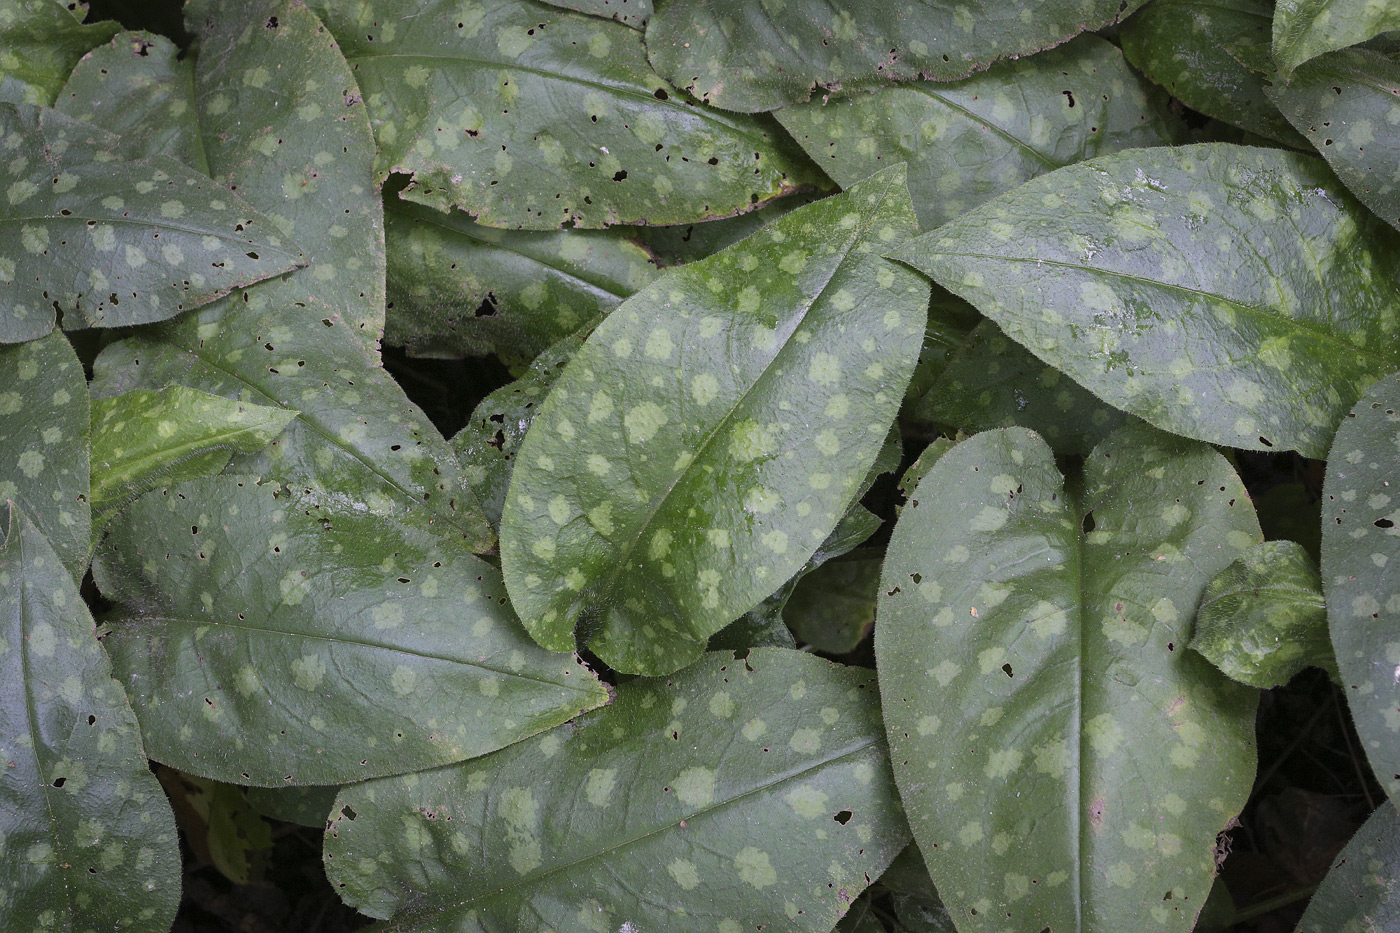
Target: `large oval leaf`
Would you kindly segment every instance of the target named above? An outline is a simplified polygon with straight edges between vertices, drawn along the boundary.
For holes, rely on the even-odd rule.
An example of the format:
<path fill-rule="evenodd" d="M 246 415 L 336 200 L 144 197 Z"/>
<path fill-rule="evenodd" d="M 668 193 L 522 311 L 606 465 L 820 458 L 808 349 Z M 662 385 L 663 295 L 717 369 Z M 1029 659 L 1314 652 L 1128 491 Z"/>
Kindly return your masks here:
<path fill-rule="evenodd" d="M 1196 603 L 1209 578 L 1261 537 L 1246 491 L 1225 460 L 1209 448 L 1132 425 L 1109 438 L 1085 460 L 1082 501 L 1068 491 L 1047 445 L 1020 427 L 983 433 L 946 451 L 921 481 L 894 531 L 880 587 L 876 648 L 885 718 L 902 799 L 940 895 L 963 931 L 1041 930 L 1072 932 L 1140 930 L 1189 931 L 1212 885 L 1216 836 L 1245 803 L 1254 774 L 1254 690 L 1233 684 L 1186 646 Z"/>
<path fill-rule="evenodd" d="M 121 930 L 136 933 L 162 933 L 171 927 L 180 897 L 180 851 L 170 807 L 144 756 L 136 721 L 95 636 L 93 622 L 74 581 L 43 536 L 13 505 L 0 502 L 0 754 L 0 859 L 0 915 L 7 930 Z"/>
<path fill-rule="evenodd" d="M 697 0 L 663 5 L 647 23 L 646 40 L 651 62 L 662 75 L 709 103 L 731 110 L 757 113 L 810 99 L 815 93 L 866 90 L 902 80 L 929 78 L 946 81 L 965 77 L 1001 59 L 1014 58 L 1054 46 L 1082 32 L 1108 26 L 1142 5 L 1145 0 L 1042 0 L 1032 14 L 1018 4 L 987 0 L 971 0 L 957 6 L 926 0 L 911 3 L 904 0 L 790 0 L 777 4 L 762 0 Z"/>
<path fill-rule="evenodd" d="M 1400 914 L 1400 817 L 1393 806 L 1382 804 L 1358 831 L 1334 862 L 1328 874 L 1312 898 L 1297 928 L 1298 933 L 1386 933 Z"/>
<path fill-rule="evenodd" d="M 489 225 L 549 230 L 567 224 L 591 228 L 617 223 L 679 223 L 747 211 L 799 184 L 822 182 L 821 176 L 782 134 L 760 119 L 699 108 L 651 71 L 640 32 L 627 26 L 525 0 L 488 0 L 465 7 L 456 0 L 370 0 L 352 5 L 325 0 L 311 2 L 340 41 L 366 96 L 380 147 L 379 171 L 412 173 L 415 183 L 403 196 L 443 211 L 461 207 Z"/>
<path fill-rule="evenodd" d="M 579 618 L 596 615 L 596 627 L 582 636 L 602 659 L 620 671 L 662 673 L 677 669 L 700 655 L 709 636 L 775 590 L 801 567 L 840 519 L 886 435 L 918 352 L 928 294 L 923 281 L 877 256 L 879 250 L 916 230 L 902 167 L 896 166 L 836 196 L 799 209 L 724 252 L 667 273 L 623 304 L 599 326 L 559 378 L 520 448 L 502 520 L 501 552 L 507 587 L 526 626 L 541 644 L 561 651 L 572 647 Z"/>
<path fill-rule="evenodd" d="M 1400 8 L 1391 3 L 1371 0 L 1279 0 L 1274 14 L 1272 40 L 1274 56 L 1281 73 L 1286 79 L 1301 64 L 1321 54 L 1361 43 L 1385 31 L 1400 29 Z"/>
<path fill-rule="evenodd" d="M 119 326 L 163 320 L 249 284 L 305 264 L 302 255 L 269 221 L 230 191 L 164 155 L 136 161 L 113 159 L 117 138 L 103 130 L 49 110 L 0 104 L 0 143 L 6 148 L 5 199 L 0 211 L 0 343 L 33 339 L 52 330 L 56 311 L 64 311 L 68 326 Z"/>
<path fill-rule="evenodd" d="M 986 72 L 955 83 L 917 82 L 883 88 L 872 94 L 810 102 L 779 111 L 775 116 L 827 174 L 845 187 L 888 165 L 903 161 L 908 164 L 910 189 L 920 226 L 927 231 L 994 196 L 1055 168 L 1122 149 L 1180 142 L 1185 127 L 1167 109 L 1167 98 L 1133 71 L 1115 46 L 1096 36 L 1082 36 L 1060 48 L 995 66 Z"/>
<path fill-rule="evenodd" d="M 1127 152 L 1068 167 L 1038 178 L 905 245 L 894 254 L 974 304 L 1014 339 L 1106 401 L 1176 434 L 1248 449 L 1293 449 L 1321 459 L 1341 417 L 1365 387 L 1400 364 L 1400 236 L 1359 205 L 1319 160 L 1282 151 L 1211 144 Z"/>
<path fill-rule="evenodd" d="M 84 6 L 74 13 L 57 0 L 25 0 L 6 4 L 5 15 L 0 18 L 0 47 L 8 52 L 0 66 L 0 102 L 49 105 L 77 61 L 89 50 L 111 38 L 121 27 L 113 20 L 83 25 Z"/>
<path fill-rule="evenodd" d="M 534 740 L 449 769 L 356 785 L 342 790 L 325 844 L 327 874 L 349 903 L 397 931 L 497 933 L 566 930 L 740 931 L 772 924 L 793 930 L 828 932 L 862 889 L 884 869 L 909 839 L 889 773 L 872 674 L 784 649 L 755 649 L 745 661 L 719 651 L 671 678 L 620 683 L 615 705 Z"/>
<path fill-rule="evenodd" d="M 282 491 L 225 475 L 146 494 L 118 517 L 93 562 L 102 593 L 118 604 L 105 641 L 119 678 L 132 696 L 150 756 L 184 771 L 244 785 L 334 784 L 442 765 L 489 752 L 562 722 L 607 701 L 607 692 L 576 658 L 547 653 L 530 641 L 506 606 L 498 574 L 491 566 L 423 533 L 304 491 Z"/>
<path fill-rule="evenodd" d="M 90 513 L 89 397 L 83 367 L 63 333 L 51 333 L 45 337 L 15 346 L 0 346 L 0 502 L 15 500 L 44 536 L 75 580 L 82 579 L 89 553 Z"/>
<path fill-rule="evenodd" d="M 1322 580 L 1332 641 L 1356 728 L 1377 778 L 1395 803 L 1400 806 L 1400 647 L 1400 477 L 1400 376 L 1392 374 L 1371 388 L 1341 423 L 1329 457 L 1322 502 Z"/>

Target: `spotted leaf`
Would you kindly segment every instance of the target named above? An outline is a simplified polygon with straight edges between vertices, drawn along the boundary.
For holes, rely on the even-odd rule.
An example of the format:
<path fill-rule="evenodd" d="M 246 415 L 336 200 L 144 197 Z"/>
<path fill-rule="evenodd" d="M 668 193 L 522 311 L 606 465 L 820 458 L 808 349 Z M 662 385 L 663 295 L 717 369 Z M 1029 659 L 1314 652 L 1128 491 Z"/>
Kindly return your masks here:
<path fill-rule="evenodd" d="M 758 112 L 808 100 L 816 94 L 875 89 L 894 82 L 925 78 L 946 81 L 967 77 L 1002 59 L 1015 58 L 1059 44 L 1083 32 L 1116 23 L 1146 0 L 1047 0 L 1038 4 L 1032 16 L 1016 4 L 977 0 L 955 6 L 927 0 L 910 3 L 899 0 L 841 0 L 791 0 L 777 5 L 763 0 L 698 0 L 663 5 L 648 22 L 645 38 L 651 62 L 662 75 L 704 101 L 729 110 Z"/>
<path fill-rule="evenodd" d="M 1396 809 L 1383 802 L 1337 857 L 1327 875 L 1310 901 L 1297 929 L 1301 933 L 1363 933 L 1367 931 L 1385 931 L 1400 913 L 1400 822 Z"/>
<path fill-rule="evenodd" d="M 914 364 L 927 306 L 927 284 L 877 253 L 916 230 L 902 168 L 896 166 L 836 196 L 792 212 L 753 236 L 710 258 L 670 271 L 629 299 L 599 325 L 556 382 L 520 448 L 502 518 L 501 561 L 513 603 L 536 641 L 555 650 L 571 649 L 580 619 L 590 620 L 582 635 L 596 654 L 615 669 L 656 674 L 679 669 L 699 655 L 710 635 L 769 595 L 802 566 L 837 524 L 880 448 Z"/>
<path fill-rule="evenodd" d="M 358 784 L 342 790 L 324 844 L 329 879 L 356 910 L 387 921 L 379 930 L 512 933 L 522 930 L 665 930 L 678 933 L 750 930 L 767 925 L 825 933 L 909 840 L 891 779 L 871 671 L 843 667 L 788 649 L 756 649 L 744 660 L 716 651 L 672 678 L 624 681 L 612 706 L 540 737 L 474 761 L 424 774 Z"/>
<path fill-rule="evenodd" d="M 1400 60 L 1365 49 L 1351 49 L 1313 60 L 1297 71 L 1288 85 L 1276 85 L 1269 94 L 1285 115 L 1327 161 L 1353 194 L 1391 225 L 1400 228 L 1400 138 L 1390 129 L 1400 122 Z"/>
<path fill-rule="evenodd" d="M 1339 420 L 1367 386 L 1400 364 L 1400 236 L 1357 203 L 1318 159 L 1276 150 L 1209 144 L 1134 151 L 1091 160 L 1044 175 L 903 246 L 892 256 L 911 263 L 994 319 L 1006 334 L 1104 400 L 1173 433 L 1248 449 L 1298 450 L 1307 456 L 1323 458 Z"/>
<path fill-rule="evenodd" d="M 549 230 L 568 224 L 591 229 L 617 223 L 680 223 L 744 212 L 799 185 L 820 183 L 822 177 L 782 134 L 762 119 L 698 107 L 650 69 L 640 32 L 625 25 L 525 0 L 490 0 L 464 8 L 455 0 L 363 0 L 354 4 L 317 0 L 311 2 L 341 42 L 366 97 L 380 148 L 379 172 L 405 172 L 415 181 L 401 196 L 440 210 L 463 208 L 486 225 Z"/>
<path fill-rule="evenodd" d="M 89 396 L 82 365 L 63 333 L 53 333 L 28 343 L 0 347 L 0 503 L 13 499 L 41 532 L 75 580 L 80 580 L 86 568 L 89 548 L 90 509 Z"/>
<path fill-rule="evenodd" d="M 75 582 L 45 538 L 15 504 L 0 502 L 0 739 L 0 853 L 3 924 L 10 929 L 163 931 L 173 923 L 180 896 L 180 856 L 173 815 L 156 778 L 149 772 L 136 720 L 95 636 L 93 623 Z"/>
<path fill-rule="evenodd" d="M 94 539 L 119 508 L 146 492 L 163 485 L 173 485 L 191 479 L 219 474 L 236 452 L 254 453 L 263 449 L 297 416 L 298 412 L 244 403 L 176 385 L 158 391 L 138 389 L 113 398 L 97 398 L 92 404 L 92 428 L 91 455 L 94 465 L 90 501 L 94 516 Z"/>
<path fill-rule="evenodd" d="M 1344 687 L 1361 742 L 1379 782 L 1395 802 L 1400 800 L 1400 494 L 1400 446 L 1400 375 L 1390 375 L 1369 389 L 1344 420 L 1331 449 L 1323 490 L 1321 568 L 1329 629 Z"/>
<path fill-rule="evenodd" d="M 888 164 L 907 162 L 910 188 L 921 228 L 932 229 L 985 200 L 1057 167 L 1126 148 L 1163 145 L 1182 140 L 1184 125 L 1167 111 L 1167 98 L 1135 73 L 1114 45 L 1089 34 L 1051 51 L 998 65 L 962 81 L 945 83 L 922 81 L 884 87 L 872 94 L 811 101 L 779 111 L 776 117 L 826 173 L 843 185 L 850 185 Z"/>
<path fill-rule="evenodd" d="M 444 765 L 488 752 L 554 726 L 607 701 L 607 691 L 575 657 L 547 653 L 531 642 L 507 607 L 497 571 L 444 540 L 303 490 L 256 485 L 248 478 L 220 476 L 148 493 L 119 515 L 94 558 L 94 574 L 104 595 L 117 604 L 104 642 L 132 699 L 150 757 L 186 772 L 243 785 L 334 784 Z"/>
<path fill-rule="evenodd" d="M 0 67 L 0 101 L 49 106 L 72 68 L 85 53 L 111 38 L 121 28 L 114 20 L 83 25 L 81 12 L 76 14 L 58 0 L 21 0 L 6 3 L 0 14 L 0 46 L 8 53 Z"/>
<path fill-rule="evenodd" d="M 1273 17 L 1272 40 L 1274 58 L 1283 77 L 1288 78 L 1298 66 L 1319 55 L 1358 44 L 1386 31 L 1400 29 L 1400 9 L 1390 3 L 1371 0 L 1279 0 Z"/>
<path fill-rule="evenodd" d="M 68 326 L 121 326 L 163 320 L 209 302 L 237 288 L 305 265 L 300 251 L 271 222 L 230 191 L 164 155 L 138 160 L 113 159 L 116 136 L 48 109 L 0 104 L 0 144 L 8 154 L 0 180 L 5 198 L 0 211 L 0 343 L 39 338 L 53 328 L 56 312 L 63 311 Z"/>
<path fill-rule="evenodd" d="M 652 0 L 542 0 L 551 5 L 584 13 L 611 18 L 633 27 L 643 28 L 652 13 Z"/>
<path fill-rule="evenodd" d="M 1244 805 L 1254 774 L 1255 691 L 1232 683 L 1186 646 L 1196 603 L 1210 578 L 1261 538 L 1245 489 L 1224 458 L 1210 448 L 1133 425 L 1106 439 L 1084 462 L 1081 498 L 1068 490 L 1048 446 L 1025 428 L 1000 429 L 977 435 L 945 452 L 919 484 L 896 526 L 881 579 L 875 647 L 895 775 L 917 840 L 945 905 L 963 933 L 986 930 L 1122 931 L 1151 922 L 1165 933 L 1189 931 L 1212 885 L 1216 836 Z"/>
<path fill-rule="evenodd" d="M 1319 666 L 1337 675 L 1326 625 L 1326 613 L 1317 566 L 1302 545 L 1292 541 L 1269 541 L 1255 547 L 1217 574 L 1206 587 L 1198 612 L 1196 628 L 1189 645 L 1238 682 L 1264 688 L 1283 686 L 1306 666 Z"/>
<path fill-rule="evenodd" d="M 1228 0 L 1225 4 L 1208 0 L 1155 0 L 1124 23 L 1120 36 L 1128 61 L 1190 108 L 1264 137 L 1305 149 L 1304 141 L 1265 94 L 1267 82 L 1275 76 L 1270 50 L 1270 32 L 1274 7 L 1272 0 Z"/>

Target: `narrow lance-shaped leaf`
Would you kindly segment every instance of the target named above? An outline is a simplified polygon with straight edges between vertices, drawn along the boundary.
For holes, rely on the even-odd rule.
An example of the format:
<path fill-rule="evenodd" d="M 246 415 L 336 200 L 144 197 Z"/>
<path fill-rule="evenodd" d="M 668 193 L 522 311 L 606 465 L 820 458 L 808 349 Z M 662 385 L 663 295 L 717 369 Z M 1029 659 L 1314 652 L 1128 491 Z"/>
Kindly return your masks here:
<path fill-rule="evenodd" d="M 121 930 L 136 933 L 161 933 L 171 927 L 180 897 L 180 862 L 178 842 L 170 808 L 144 756 L 135 718 L 96 639 L 93 623 L 74 581 L 44 537 L 16 506 L 0 502 L 0 755 L 0 867 L 0 913 L 8 930 Z"/>
<path fill-rule="evenodd" d="M 698 656 L 709 636 L 774 591 L 800 568 L 837 524 L 886 436 L 918 351 L 928 293 L 923 281 L 877 256 L 879 250 L 916 230 L 902 168 L 896 166 L 836 196 L 799 209 L 721 254 L 668 272 L 627 301 L 599 325 L 559 378 L 520 448 L 502 521 L 501 552 L 507 587 L 525 625 L 541 644 L 561 651 L 573 647 L 575 624 L 596 614 L 582 636 L 600 658 L 618 670 L 656 674 L 678 669 Z"/>
<path fill-rule="evenodd" d="M 1339 177 L 1361 201 L 1393 226 L 1400 227 L 1400 137 L 1392 130 L 1400 121 L 1400 60 L 1365 49 L 1351 49 L 1316 59 L 1298 70 L 1287 85 L 1274 85 L 1269 94 L 1285 115 L 1328 162 Z"/>
<path fill-rule="evenodd" d="M 352 907 L 387 921 L 376 930 L 476 933 L 570 930 L 652 930 L 736 933 L 768 925 L 825 933 L 909 840 L 889 772 L 872 674 L 785 649 L 755 649 L 744 661 L 718 651 L 669 679 L 637 679 L 618 685 L 615 705 L 536 739 L 452 768 L 344 788 L 326 838 L 325 859 L 329 878 Z"/>
<path fill-rule="evenodd" d="M 165 155 L 127 162 L 113 157 L 118 138 L 103 130 L 47 109 L 0 104 L 0 140 L 8 154 L 0 182 L 6 197 L 0 209 L 0 343 L 38 338 L 53 328 L 56 312 L 63 311 L 68 326 L 121 326 L 162 320 L 209 302 L 235 289 L 305 264 L 297 247 L 281 236 L 272 223 L 231 192 Z"/>
<path fill-rule="evenodd" d="M 7 53 L 0 65 L 0 102 L 50 105 L 72 68 L 85 53 L 111 38 L 121 27 L 113 21 L 82 24 L 82 12 L 75 15 L 57 0 L 13 0 L 0 9 L 0 45 Z"/>
<path fill-rule="evenodd" d="M 1321 54 L 1358 44 L 1389 30 L 1400 30 L 1400 9 L 1391 3 L 1372 0 L 1279 0 L 1274 14 L 1272 39 L 1274 58 L 1283 77 L 1288 78 L 1299 65 Z"/>
<path fill-rule="evenodd" d="M 1400 375 L 1390 375 L 1369 389 L 1343 421 L 1330 452 L 1322 502 L 1321 572 L 1331 638 L 1344 689 L 1360 739 L 1377 778 L 1393 802 L 1400 807 L 1400 650 L 1400 462 Z"/>
<path fill-rule="evenodd" d="M 1123 931 L 1147 924 L 1166 933 L 1189 931 L 1212 885 L 1216 836 L 1245 803 L 1253 779 L 1255 691 L 1232 683 L 1186 646 L 1196 603 L 1209 578 L 1261 538 L 1244 487 L 1218 452 L 1138 425 L 1122 429 L 1085 460 L 1082 503 L 1069 494 L 1049 448 L 1032 433 L 1016 427 L 979 434 L 944 453 L 918 486 L 894 531 L 880 587 L 876 648 L 886 725 L 902 799 L 939 893 L 963 932 L 987 930 Z"/>
<path fill-rule="evenodd" d="M 778 111 L 777 118 L 821 168 L 846 187 L 887 165 L 903 161 L 908 164 L 910 189 L 921 228 L 931 230 L 966 210 L 1033 177 L 1074 162 L 1127 148 L 1152 146 L 1181 141 L 1185 126 L 1167 110 L 1167 99 L 1129 67 L 1117 47 L 1096 36 L 1086 34 L 1060 48 L 1001 64 L 957 83 L 921 81 L 885 87 L 871 94 L 813 101 Z"/>
<path fill-rule="evenodd" d="M 65 336 L 57 332 L 27 343 L 0 347 L 0 503 L 13 499 L 44 536 L 75 581 L 80 580 L 86 569 L 89 547 L 90 510 L 89 397 L 83 366 Z"/>
<path fill-rule="evenodd" d="M 1308 665 L 1324 668 L 1339 680 L 1327 631 L 1325 604 L 1317 565 L 1301 544 L 1291 541 L 1267 541 L 1244 554 L 1215 576 L 1205 588 L 1190 645 L 1234 680 L 1261 688 L 1283 686 Z"/>
<path fill-rule="evenodd" d="M 243 403 L 176 385 L 158 391 L 139 389 L 111 398 L 93 400 L 91 454 L 94 465 L 90 500 L 95 538 L 119 508 L 150 490 L 221 472 L 235 452 L 254 453 L 266 447 L 298 414 L 292 411 Z"/>
<path fill-rule="evenodd" d="M 415 182 L 402 196 L 440 210 L 462 208 L 491 226 L 552 230 L 570 223 L 588 229 L 619 223 L 679 223 L 745 212 L 799 185 L 822 183 L 822 175 L 765 119 L 697 107 L 650 69 L 640 32 L 624 25 L 526 0 L 488 0 L 465 7 L 456 0 L 370 0 L 352 5 L 325 0 L 311 2 L 341 43 L 363 89 L 379 143 L 379 171 L 411 173 Z"/>
<path fill-rule="evenodd" d="M 808 100 L 816 93 L 867 90 L 899 81 L 928 78 L 944 81 L 963 78 L 999 60 L 1027 55 L 1059 44 L 1083 32 L 1116 23 L 1146 0 L 1043 0 L 1031 15 L 1020 5 L 991 0 L 974 0 L 954 6 L 926 0 L 838 0 L 789 0 L 781 5 L 755 0 L 696 0 L 663 5 L 648 22 L 645 38 L 651 62 L 662 75 L 708 103 L 733 111 L 758 112 Z"/>
<path fill-rule="evenodd" d="M 1365 933 L 1386 931 L 1400 913 L 1400 819 L 1394 806 L 1383 803 L 1369 818 L 1335 860 L 1329 872 L 1310 901 L 1297 929 L 1298 933 Z"/>
<path fill-rule="evenodd" d="M 1357 203 L 1318 159 L 1276 150 L 1210 144 L 1170 149 L 1139 150 L 1095 159 L 1044 175 L 902 246 L 893 257 L 911 263 L 994 319 L 1005 333 L 1109 403 L 1176 434 L 1248 449 L 1297 450 L 1307 456 L 1323 458 L 1340 418 L 1366 387 L 1400 363 L 1400 236 Z"/>

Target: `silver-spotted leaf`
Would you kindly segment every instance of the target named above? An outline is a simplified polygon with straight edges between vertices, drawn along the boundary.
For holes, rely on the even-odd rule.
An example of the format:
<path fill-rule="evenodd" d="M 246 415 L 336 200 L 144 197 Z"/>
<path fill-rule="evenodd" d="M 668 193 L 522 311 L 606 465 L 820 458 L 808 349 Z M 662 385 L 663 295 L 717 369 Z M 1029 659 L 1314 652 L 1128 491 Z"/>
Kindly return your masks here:
<path fill-rule="evenodd" d="M 1048 52 L 997 65 L 964 81 L 945 83 L 922 81 L 884 87 L 874 93 L 814 101 L 780 110 L 775 116 L 821 168 L 845 187 L 888 165 L 903 161 L 908 164 L 910 190 L 921 227 L 929 231 L 970 208 L 1033 177 L 1074 162 L 1127 148 L 1162 145 L 1182 141 L 1185 126 L 1167 110 L 1167 98 L 1130 68 L 1115 45 L 1090 34 Z"/>
<path fill-rule="evenodd" d="M 118 930 L 133 933 L 162 933 L 171 927 L 180 897 L 180 856 L 173 815 L 156 779 L 149 771 L 136 720 L 96 638 L 93 622 L 74 581 L 42 534 L 15 505 L 0 501 L 0 754 L 0 860 L 0 924 L 11 930 Z"/>
<path fill-rule="evenodd" d="M 1362 745 L 1379 782 L 1400 807 L 1400 678 L 1395 674 L 1400 664 L 1400 495 L 1400 375 L 1390 375 L 1371 388 L 1344 419 L 1329 454 L 1322 504 L 1321 572 L 1330 632 L 1343 685 Z"/>
<path fill-rule="evenodd" d="M 363 90 L 378 140 L 380 173 L 405 172 L 415 181 L 401 196 L 443 211 L 460 207 L 490 226 L 553 230 L 567 223 L 591 229 L 615 223 L 680 223 L 744 212 L 799 185 L 820 182 L 822 177 L 780 131 L 762 119 L 697 107 L 650 69 L 640 31 L 625 25 L 525 0 L 487 0 L 464 7 L 456 0 L 364 0 L 354 4 L 317 0 L 311 2 L 341 43 Z"/>
<path fill-rule="evenodd" d="M 1236 681 L 1262 688 L 1285 685 L 1307 665 L 1322 667 L 1339 679 L 1327 630 L 1326 612 L 1320 577 L 1315 562 L 1302 545 L 1292 541 L 1268 541 L 1251 549 L 1215 576 L 1206 587 L 1198 611 L 1195 630 L 1189 645 Z"/>
<path fill-rule="evenodd" d="M 1120 33 L 1123 51 L 1128 61 L 1190 108 L 1267 139 L 1306 149 L 1304 141 L 1266 95 L 1267 82 L 1275 76 L 1270 50 L 1270 34 L 1274 5 L 1271 0 L 1155 0 L 1125 22 Z"/>
<path fill-rule="evenodd" d="M 548 653 L 531 642 L 507 606 L 497 570 L 437 537 L 347 505 L 337 497 L 257 485 L 250 479 L 222 475 L 148 493 L 120 514 L 94 557 L 94 573 L 103 594 L 117 604 L 104 642 L 133 701 L 150 756 L 185 772 L 245 785 L 332 784 L 428 768 L 483 754 L 553 726 L 607 701 L 607 691 L 575 657 Z"/>
<path fill-rule="evenodd" d="M 121 28 L 114 20 L 83 25 L 81 13 L 70 12 L 60 0 L 8 0 L 0 14 L 0 45 L 7 53 L 0 65 L 0 102 L 51 105 L 73 67 L 86 52 L 111 38 Z"/>
<path fill-rule="evenodd" d="M 1361 43 L 1387 31 L 1400 30 L 1400 7 L 1384 0 L 1278 0 L 1273 19 L 1272 40 L 1273 56 L 1282 75 L 1287 79 L 1298 66 L 1319 55 Z"/>
<path fill-rule="evenodd" d="M 323 829 L 331 816 L 335 799 L 340 791 L 339 786 L 325 786 L 307 785 L 287 787 L 252 787 L 247 789 L 248 800 L 262 815 L 278 820 L 317 829 Z"/>
<path fill-rule="evenodd" d="M 66 326 L 119 326 L 163 320 L 209 302 L 237 288 L 296 268 L 306 262 L 297 247 L 282 236 L 273 223 L 231 192 L 165 155 L 130 161 L 112 158 L 118 139 L 103 129 L 42 108 L 0 104 L 0 143 L 8 153 L 0 182 L 6 195 L 0 213 L 0 343 L 38 338 L 53 328 L 56 312 L 64 312 Z"/>
<path fill-rule="evenodd" d="M 1339 177 L 1360 200 L 1393 226 L 1400 227 L 1400 139 L 1390 128 L 1400 123 L 1400 60 L 1365 49 L 1351 49 L 1315 59 L 1296 71 L 1288 85 L 1276 85 L 1269 94 L 1285 115 L 1327 161 Z"/>
<path fill-rule="evenodd" d="M 494 353 L 510 360 L 529 360 L 562 339 L 601 317 L 647 282 L 655 274 L 655 263 L 641 247 L 612 231 L 512 231 L 478 225 L 460 210 L 447 214 L 394 198 L 386 204 L 389 308 L 385 339 L 388 344 L 403 346 L 414 356 L 445 357 Z"/>
<path fill-rule="evenodd" d="M 348 903 L 373 917 L 388 918 L 377 930 L 472 933 L 533 933 L 560 930 L 662 930 L 679 933 L 750 930 L 766 925 L 825 933 L 910 838 L 892 784 L 872 672 L 838 665 L 785 649 L 755 649 L 744 661 L 718 651 L 668 679 L 636 679 L 619 684 L 613 706 L 537 738 L 483 758 L 437 771 L 345 787 L 324 843 L 328 876 Z"/>
<path fill-rule="evenodd" d="M 1082 501 L 1068 491 L 1048 445 L 1024 428 L 999 429 L 975 436 L 945 452 L 919 484 L 893 533 L 880 587 L 876 642 L 883 706 L 897 782 L 916 837 L 941 896 L 963 933 L 994 930 L 1117 931 L 1143 928 L 1188 932 L 1212 885 L 1216 836 L 1245 804 L 1254 774 L 1255 691 L 1229 681 L 1186 646 L 1196 605 L 1208 579 L 1261 538 L 1244 486 L 1222 456 L 1208 447 L 1133 425 L 1110 436 L 1084 461 Z"/>
<path fill-rule="evenodd" d="M 1297 929 L 1297 933 L 1390 933 L 1400 912 L 1400 816 L 1392 805 L 1383 803 L 1363 825 L 1334 861 L 1329 872 L 1310 901 Z"/>
<path fill-rule="evenodd" d="M 501 524 L 501 556 L 511 600 L 536 641 L 555 650 L 571 649 L 580 619 L 590 621 L 582 636 L 598 656 L 618 670 L 657 674 L 679 669 L 699 655 L 708 637 L 774 591 L 806 562 L 844 514 L 887 434 L 918 352 L 929 291 L 922 279 L 877 254 L 916 229 L 902 167 L 895 166 L 834 197 L 803 207 L 720 254 L 667 272 L 619 307 L 595 330 L 555 384 L 521 446 Z"/>
<path fill-rule="evenodd" d="M 611 18 L 637 28 L 643 28 L 653 11 L 653 0 L 542 0 L 551 5 L 584 13 Z"/>
<path fill-rule="evenodd" d="M 835 190 L 816 190 L 808 188 L 779 198 L 753 211 L 719 219 L 668 226 L 645 226 L 630 228 L 626 231 L 663 267 L 686 264 L 708 256 L 743 239 L 795 209 L 830 195 Z"/>
<path fill-rule="evenodd" d="M 1040 177 L 906 244 L 893 254 L 968 300 L 1023 346 L 1112 405 L 1176 434 L 1248 449 L 1298 450 L 1307 456 L 1323 458 L 1339 420 L 1369 384 L 1400 365 L 1400 235 L 1358 204 L 1319 159 L 1277 150 L 1210 144 L 1134 151 L 1091 160 Z"/>
<path fill-rule="evenodd" d="M 1031 12 L 1019 5 L 991 0 L 974 0 L 954 6 L 928 0 L 788 0 L 780 5 L 760 0 L 696 0 L 663 5 L 647 23 L 647 53 L 659 73 L 704 101 L 729 110 L 752 112 L 770 110 L 810 99 L 814 94 L 873 89 L 898 81 L 926 78 L 944 81 L 963 78 L 999 60 L 1022 56 L 1054 46 L 1083 32 L 1116 23 L 1146 0 L 1044 0 Z"/>
<path fill-rule="evenodd" d="M 89 500 L 93 515 L 94 539 L 117 510 L 143 493 L 164 485 L 173 485 L 199 477 L 219 474 L 235 452 L 254 453 L 263 449 L 297 416 L 298 412 L 240 402 L 174 384 L 162 390 L 137 389 L 112 398 L 99 398 L 92 401 L 92 487 Z"/>

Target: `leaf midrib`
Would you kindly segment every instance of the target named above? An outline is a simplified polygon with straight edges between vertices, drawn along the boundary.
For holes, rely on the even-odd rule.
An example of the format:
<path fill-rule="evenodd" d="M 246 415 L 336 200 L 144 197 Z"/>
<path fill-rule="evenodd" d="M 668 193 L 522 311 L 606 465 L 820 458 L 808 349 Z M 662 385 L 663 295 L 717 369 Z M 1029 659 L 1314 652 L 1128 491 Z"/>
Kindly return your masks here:
<path fill-rule="evenodd" d="M 928 87 L 924 86 L 924 81 L 903 86 L 907 89 L 936 101 L 966 117 L 969 121 L 986 128 L 1033 157 L 1046 168 L 1051 170 L 1063 167 L 1066 163 L 1055 161 L 999 125 Z"/>

